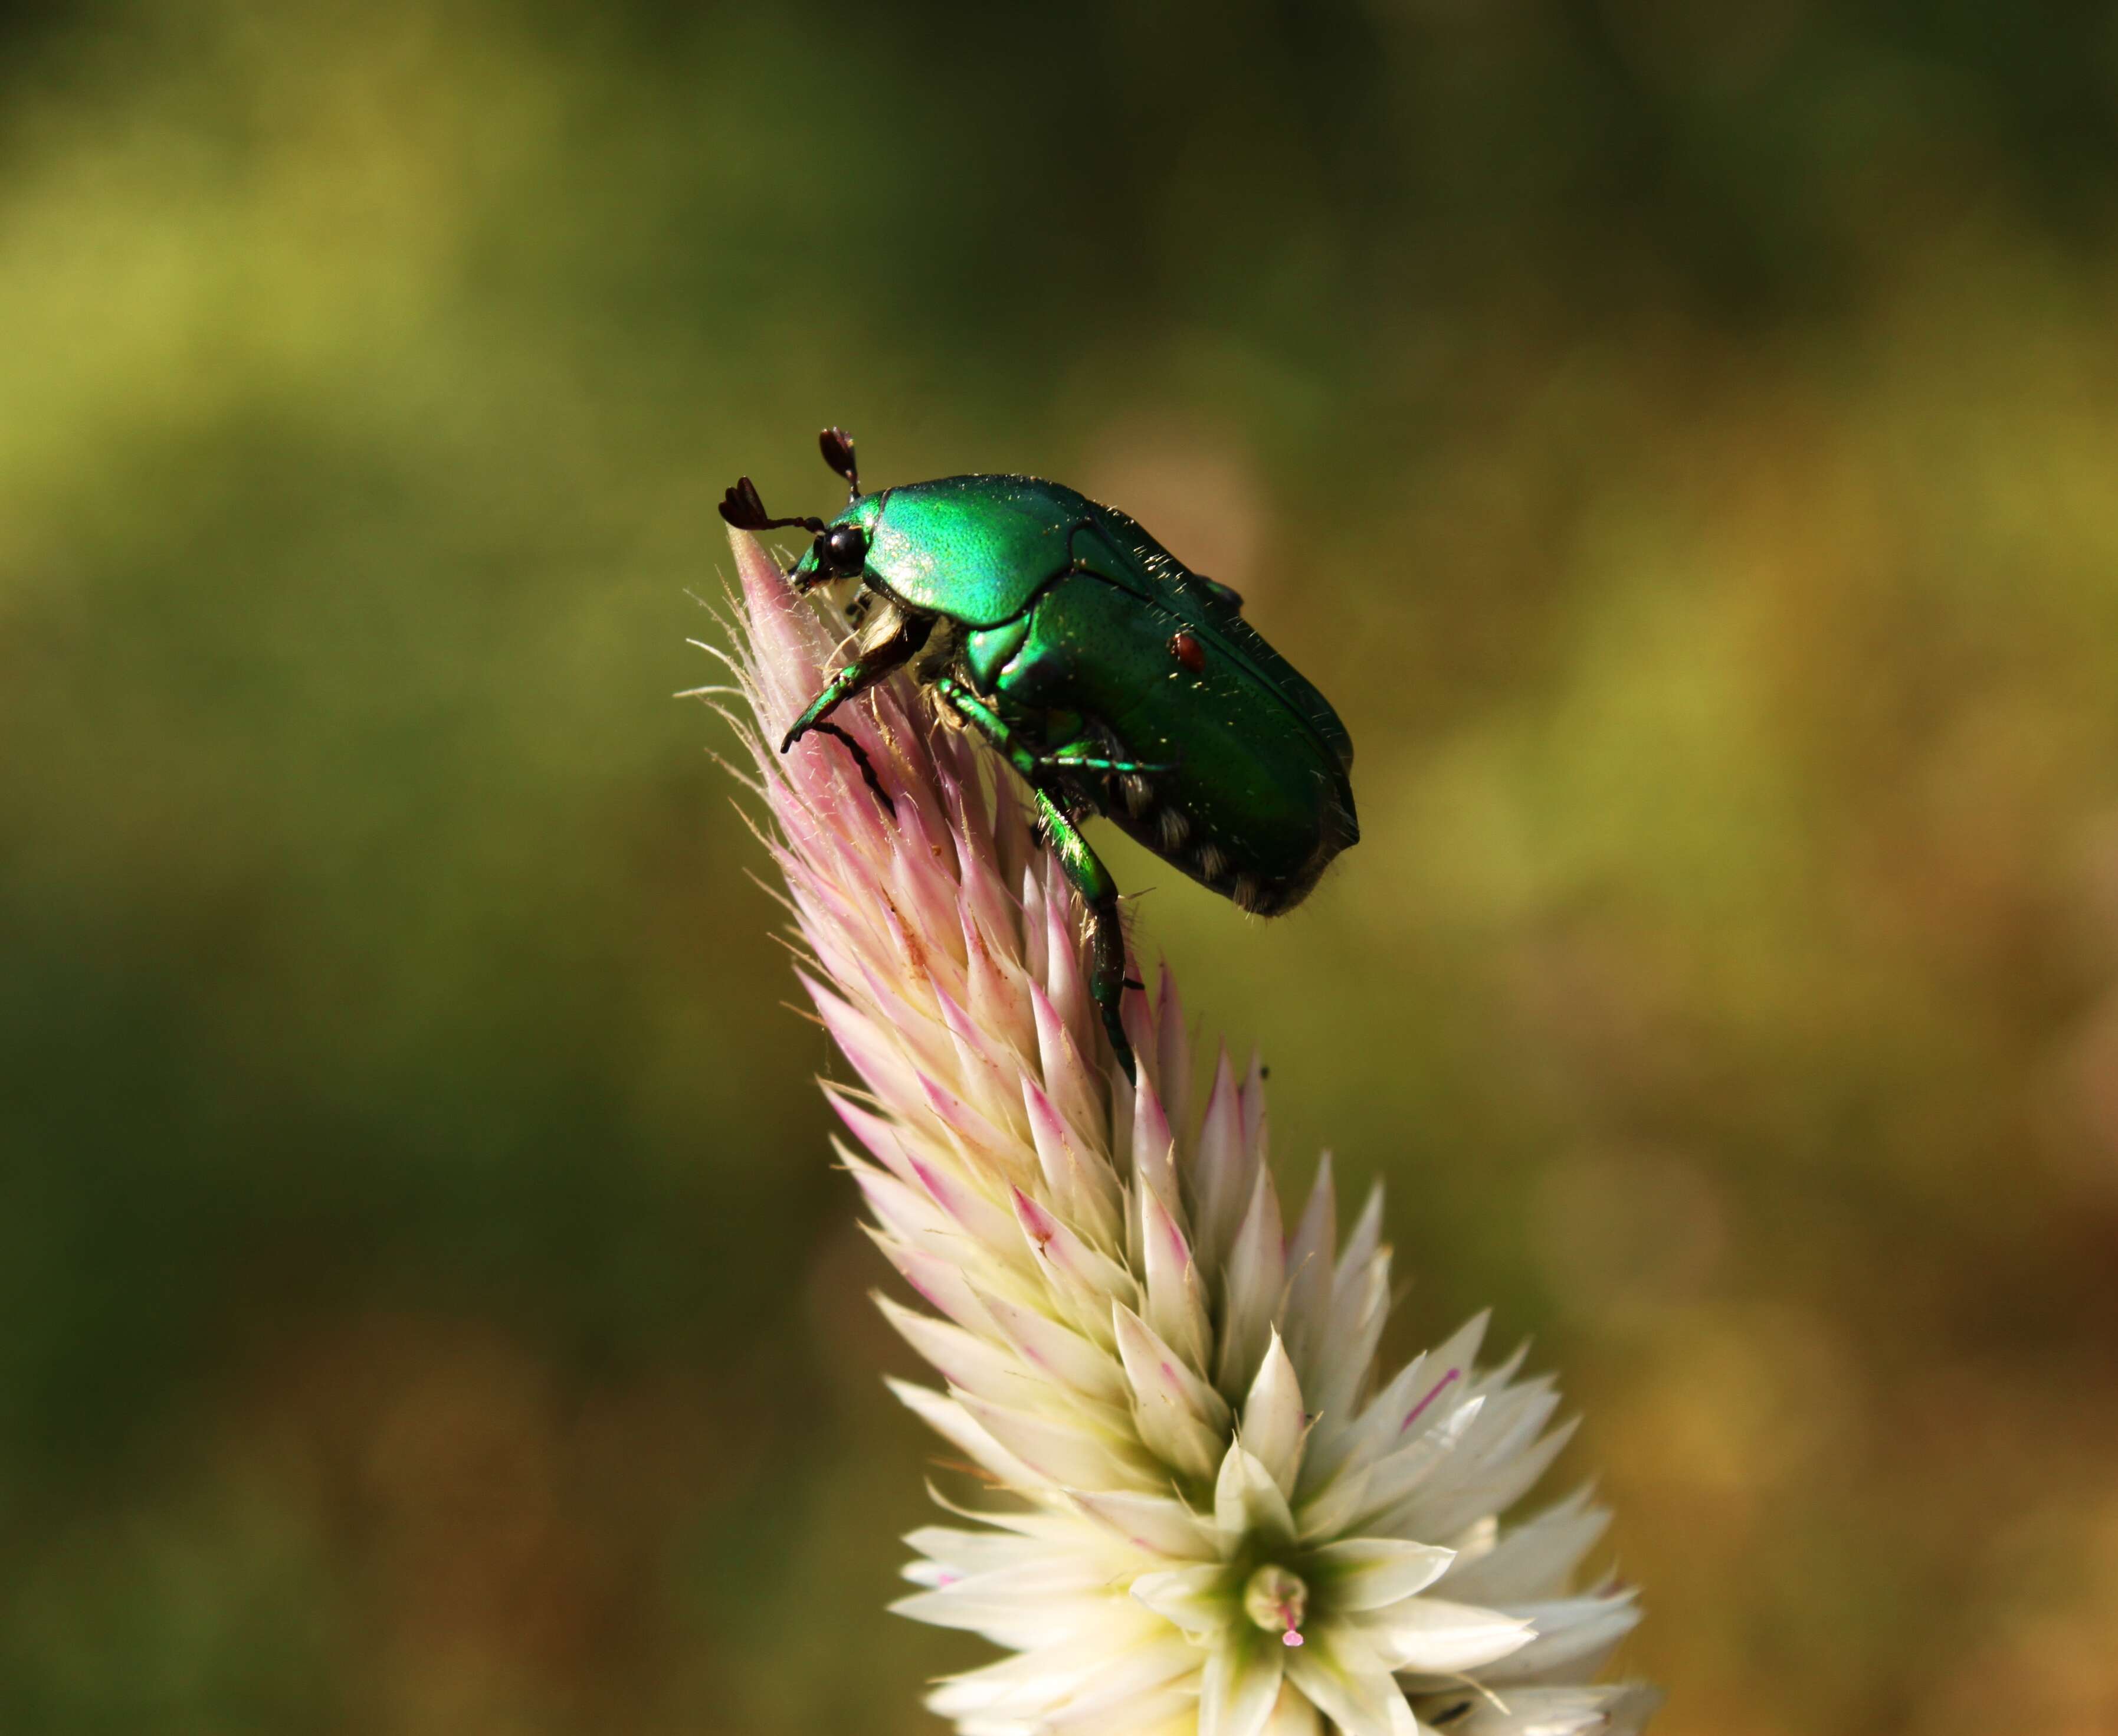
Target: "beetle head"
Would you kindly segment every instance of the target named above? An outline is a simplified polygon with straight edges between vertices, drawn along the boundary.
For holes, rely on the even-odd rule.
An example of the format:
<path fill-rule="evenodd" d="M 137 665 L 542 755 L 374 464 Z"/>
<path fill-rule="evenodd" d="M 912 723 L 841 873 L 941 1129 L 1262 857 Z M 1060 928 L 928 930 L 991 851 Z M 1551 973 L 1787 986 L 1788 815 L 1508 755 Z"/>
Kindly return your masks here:
<path fill-rule="evenodd" d="M 812 581 L 819 583 L 856 576 L 863 571 L 868 544 L 867 534 L 858 524 L 842 521 L 830 527 L 817 537 L 811 549 L 816 569 Z"/>

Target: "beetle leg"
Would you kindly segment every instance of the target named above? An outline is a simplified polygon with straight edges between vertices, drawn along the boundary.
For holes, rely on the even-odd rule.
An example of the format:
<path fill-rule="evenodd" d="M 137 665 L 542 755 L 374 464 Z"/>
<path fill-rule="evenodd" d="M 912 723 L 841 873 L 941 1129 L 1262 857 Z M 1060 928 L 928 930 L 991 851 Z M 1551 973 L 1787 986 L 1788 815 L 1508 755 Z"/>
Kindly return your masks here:
<path fill-rule="evenodd" d="M 1048 757 L 1025 747 L 1004 719 L 958 678 L 946 674 L 937 676 L 932 684 L 934 693 L 984 737 L 989 744 L 1006 757 L 1019 774 L 1034 785 L 1048 763 Z"/>
<path fill-rule="evenodd" d="M 1142 762 L 1117 759 L 1073 751 L 1071 748 L 1062 748 L 1038 757 L 1042 764 L 1052 768 L 1085 771 L 1117 775 L 1168 773 L 1177 769 L 1172 765 Z"/>
<path fill-rule="evenodd" d="M 1056 770 L 1092 771 L 1117 775 L 1168 772 L 1174 767 L 1112 758 L 1068 745 L 1052 751 L 1039 751 L 1024 747 L 1004 719 L 958 678 L 944 674 L 932 683 L 935 693 L 985 737 L 1026 780 L 1035 782 L 1043 772 Z"/>
<path fill-rule="evenodd" d="M 1116 888 L 1108 870 L 1060 804 L 1043 788 L 1033 785 L 1033 790 L 1043 824 L 1064 872 L 1087 905 L 1091 947 L 1089 988 L 1114 1053 L 1129 1081 L 1137 1084 L 1136 1062 L 1121 1017 L 1121 999 L 1126 985 L 1125 945 Z"/>
<path fill-rule="evenodd" d="M 849 733 L 834 723 L 820 720 L 811 725 L 814 732 L 830 736 L 843 743 L 853 757 L 865 785 L 881 804 L 895 817 L 896 811 L 894 800 L 885 789 L 865 749 Z"/>
<path fill-rule="evenodd" d="M 1121 999 L 1126 986 L 1125 945 L 1115 884 L 1104 865 L 1046 785 L 1054 766 L 1082 767 L 1086 762 L 1039 753 L 1024 746 L 1007 722 L 957 678 L 944 674 L 933 682 L 934 692 L 1002 754 L 1029 785 L 1043 824 L 1062 869 L 1088 909 L 1091 956 L 1088 986 L 1114 1053 L 1128 1080 L 1136 1083 L 1136 1063 L 1121 1016 Z"/>
<path fill-rule="evenodd" d="M 909 660 L 923 646 L 932 630 L 931 618 L 907 616 L 890 635 L 838 670 L 785 732 L 779 751 L 786 754 L 807 733 L 828 734 L 841 742 L 853 755 L 866 785 L 883 804 L 895 814 L 895 804 L 883 788 L 866 751 L 849 734 L 826 720 L 838 706 L 872 687 Z"/>

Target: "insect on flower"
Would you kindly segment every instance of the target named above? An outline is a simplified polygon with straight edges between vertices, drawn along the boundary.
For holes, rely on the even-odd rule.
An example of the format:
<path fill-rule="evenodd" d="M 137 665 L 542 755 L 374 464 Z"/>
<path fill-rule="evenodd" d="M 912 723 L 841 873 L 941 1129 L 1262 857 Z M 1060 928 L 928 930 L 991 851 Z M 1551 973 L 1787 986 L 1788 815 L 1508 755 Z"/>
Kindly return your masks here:
<path fill-rule="evenodd" d="M 783 754 L 811 732 L 831 735 L 852 753 L 876 799 L 890 802 L 861 746 L 832 716 L 847 701 L 908 664 L 941 706 L 988 742 L 1028 783 L 1047 837 L 1091 915 L 1089 992 L 1112 1049 L 1130 1078 L 1136 1067 L 1121 1015 L 1124 947 L 1112 879 L 1078 828 L 1086 814 L 1105 814 L 1148 849 L 1249 912 L 1276 915 L 1301 902 L 1334 856 L 1359 837 L 1349 778 L 1353 747 L 1332 706 L 1244 620 L 1237 592 L 1188 569 L 1127 515 L 1052 482 L 1019 475 L 967 475 L 861 492 L 852 439 L 835 427 L 819 437 L 825 462 L 849 484 L 849 504 L 835 519 L 770 517 L 747 475 L 726 492 L 720 514 L 737 530 L 805 529 L 815 539 L 791 574 L 798 590 L 853 581 L 862 632 L 854 651 L 785 729 Z"/>
<path fill-rule="evenodd" d="M 974 1468 L 960 1522 L 916 1530 L 902 1615 L 980 1634 L 1010 1655 L 937 1684 L 928 1703 L 966 1736 L 1638 1736 L 1658 1701 L 1650 1687 L 1594 1679 L 1638 1614 L 1629 1588 L 1578 1576 L 1605 1522 L 1584 1492 L 1517 1516 L 1567 1438 L 1552 1382 L 1482 1361 L 1482 1318 L 1391 1373 L 1377 1354 L 1392 1293 L 1379 1190 L 1343 1228 L 1328 1156 L 1289 1234 L 1269 1163 L 1263 1068 L 1238 1073 L 1221 1053 L 1209 1089 L 1195 1100 L 1189 1035 L 1172 977 L 1122 1000 L 1133 1071 L 1101 1058 L 1084 960 L 1089 910 L 1061 853 L 1036 849 L 1025 806 L 965 733 L 940 728 L 909 679 L 879 680 L 842 725 L 861 755 L 772 752 L 825 681 L 839 637 L 751 537 L 735 535 L 744 614 L 733 662 L 749 715 L 734 715 L 804 956 L 804 986 L 858 1082 L 825 1086 L 850 1137 L 838 1149 L 868 1206 L 871 1235 L 926 1308 L 878 1298 L 887 1317 L 941 1377 L 941 1388 L 893 1382 L 901 1399 Z"/>

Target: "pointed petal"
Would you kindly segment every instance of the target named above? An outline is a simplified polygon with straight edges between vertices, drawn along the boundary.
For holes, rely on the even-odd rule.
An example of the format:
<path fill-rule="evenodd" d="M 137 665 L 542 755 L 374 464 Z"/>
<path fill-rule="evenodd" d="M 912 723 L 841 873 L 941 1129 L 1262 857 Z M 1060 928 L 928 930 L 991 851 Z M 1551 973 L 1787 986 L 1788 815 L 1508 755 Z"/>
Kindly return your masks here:
<path fill-rule="evenodd" d="M 825 989 L 805 975 L 803 979 L 821 1021 L 867 1087 L 890 1109 L 901 1114 L 917 1112 L 925 1098 L 919 1075 L 868 1020 L 839 996 Z"/>
<path fill-rule="evenodd" d="M 1040 1383 L 1027 1373 L 1019 1359 L 956 1326 L 904 1308 L 878 1293 L 872 1298 L 887 1320 L 952 1386 L 1003 1403 L 1020 1398 L 1026 1388 L 1033 1393 Z"/>
<path fill-rule="evenodd" d="M 1033 984 L 1031 998 L 1046 1095 L 1072 1132 L 1074 1138 L 1084 1146 L 1092 1145 L 1099 1114 L 1093 1076 L 1061 1015 L 1042 987 Z"/>
<path fill-rule="evenodd" d="M 1217 1477 L 1214 1517 L 1224 1549 L 1231 1548 L 1247 1534 L 1255 1534 L 1273 1541 L 1291 1540 L 1293 1535 L 1293 1520 L 1285 1499 L 1269 1471 L 1256 1457 L 1237 1444 L 1229 1447 Z"/>
<path fill-rule="evenodd" d="M 957 1579 L 1010 1565 L 1031 1556 L 1037 1548 L 1033 1541 L 1010 1533 L 987 1530 L 973 1531 L 951 1526 L 930 1525 L 918 1528 L 904 1536 L 903 1542 L 928 1559 L 924 1563 L 913 1563 L 905 1570 L 906 1577 L 912 1577 L 915 1568 L 928 1566 L 943 1569 Z"/>
<path fill-rule="evenodd" d="M 1290 1683 L 1284 1682 L 1260 1736 L 1323 1736 L 1322 1719 L 1312 1703 Z"/>
<path fill-rule="evenodd" d="M 1085 1513 L 1142 1550 L 1180 1560 L 1207 1561 L 1215 1557 L 1214 1537 L 1209 1527 L 1173 1497 L 1128 1493 L 1069 1491 L 1072 1501 Z"/>
<path fill-rule="evenodd" d="M 967 876 L 959 915 L 966 955 L 966 1003 L 971 1021 L 1019 1064 L 1034 1053 L 1034 1032 L 1025 988 L 1027 980 L 992 937 L 1003 932 L 1004 915 L 999 904 L 1000 888 L 989 873 L 974 872 Z"/>
<path fill-rule="evenodd" d="M 1588 1595 L 1545 1603 L 1515 1605 L 1506 1613 L 1530 1623 L 1537 1632 L 1535 1638 L 1499 1665 L 1495 1678 L 1517 1680 L 1555 1674 L 1588 1674 L 1641 1618 L 1631 1592 L 1612 1595 Z"/>
<path fill-rule="evenodd" d="M 909 1157 L 912 1169 L 920 1185 L 949 1217 L 987 1249 L 998 1252 L 1012 1248 L 1015 1242 L 1013 1215 L 940 1164 L 914 1152 Z"/>
<path fill-rule="evenodd" d="M 1198 1672 L 1199 1654 L 1194 1644 L 1134 1606 L 1119 1604 L 1137 1615 L 1139 1626 L 1104 1633 L 1091 1632 L 943 1681 L 927 1701 L 930 1709 L 961 1721 L 965 1731 L 1093 1730 L 1104 1727 L 1094 1721 L 1099 1712 L 1128 1710 L 1164 1685 Z"/>
<path fill-rule="evenodd" d="M 1098 1430 L 1071 1425 L 1014 1407 L 996 1405 L 967 1392 L 953 1395 L 962 1409 L 1002 1447 L 1046 1479 L 1064 1487 L 1094 1490 L 1140 1487 L 1150 1478 L 1117 1439 Z"/>
<path fill-rule="evenodd" d="M 1225 1317 L 1216 1381 L 1224 1391 L 1235 1392 L 1246 1389 L 1260 1363 L 1284 1286 L 1284 1243 L 1277 1196 L 1269 1172 L 1259 1169 L 1247 1207 L 1228 1254 L 1224 1281 Z"/>
<path fill-rule="evenodd" d="M 1134 1098 L 1131 1141 L 1135 1173 L 1151 1191 L 1168 1203 L 1170 1215 L 1182 1227 L 1181 1196 L 1174 1157 L 1173 1132 L 1153 1082 L 1143 1077 L 1138 1081 Z"/>
<path fill-rule="evenodd" d="M 1225 1046 L 1219 1053 L 1214 1080 L 1199 1131 L 1192 1169 L 1198 1209 L 1194 1226 L 1202 1257 L 1218 1264 L 1228 1249 L 1254 1185 L 1242 1135 L 1241 1104 Z"/>
<path fill-rule="evenodd" d="M 1307 1202 L 1288 1249 L 1287 1290 L 1283 1327 L 1297 1371 L 1308 1376 L 1316 1370 L 1327 1326 L 1336 1229 L 1336 1206 L 1331 1154 L 1326 1150 L 1320 1158 Z"/>
<path fill-rule="evenodd" d="M 1296 1509 L 1297 1535 L 1306 1543 L 1344 1536 L 1357 1515 L 1367 1506 L 1368 1472 L 1355 1468 L 1339 1473 L 1308 1497 Z"/>
<path fill-rule="evenodd" d="M 1384 1191 L 1379 1180 L 1371 1187 L 1353 1231 L 1349 1234 L 1339 1257 L 1338 1272 L 1341 1280 L 1357 1280 L 1380 1251 Z"/>
<path fill-rule="evenodd" d="M 885 1384 L 906 1406 L 1008 1488 L 1030 1493 L 1043 1488 L 1048 1480 L 1001 1445 L 957 1402 L 939 1393 L 892 1378 Z"/>
<path fill-rule="evenodd" d="M 1268 1635 L 1255 1631 L 1239 1644 L 1223 1644 L 1209 1657 L 1203 1676 L 1197 1726 L 1198 1736 L 1259 1736 L 1275 1705 L 1283 1678 L 1285 1648 Z"/>
<path fill-rule="evenodd" d="M 1607 1511 L 1591 1504 L 1584 1488 L 1504 1534 L 1494 1546 L 1474 1559 L 1459 1559 L 1450 1572 L 1449 1594 L 1468 1601 L 1503 1604 L 1562 1596 L 1578 1564 L 1603 1535 L 1610 1521 Z"/>
<path fill-rule="evenodd" d="M 827 1101 L 864 1148 L 891 1173 L 909 1184 L 913 1179 L 909 1155 L 905 1150 L 898 1125 L 857 1101 L 844 1088 L 832 1083 L 821 1087 Z"/>
<path fill-rule="evenodd" d="M 1036 1736 L 1144 1736 L 1150 1731 L 1165 1736 L 1182 1729 L 1183 1714 L 1195 1708 L 1198 1696 L 1195 1683 L 1168 1682 L 1145 1690 L 1132 1690 L 1120 1697 L 1098 1690 L 1092 1695 L 1079 1696 L 1058 1711 L 1047 1715 L 1036 1728 Z M 1023 1736 L 1024 1726 L 973 1728 L 961 1726 L 962 1736 Z"/>
<path fill-rule="evenodd" d="M 1026 863 L 1023 866 L 1020 896 L 1022 915 L 1020 931 L 1024 955 L 1029 976 L 1041 982 L 1047 976 L 1046 950 L 1049 931 L 1045 918 L 1045 899 L 1037 864 Z"/>
<path fill-rule="evenodd" d="M 1277 1331 L 1273 1331 L 1264 1360 L 1246 1400 L 1242 1426 L 1243 1445 L 1264 1464 L 1284 1495 L 1293 1496 L 1307 1424 L 1300 1386 L 1293 1366 Z"/>
<path fill-rule="evenodd" d="M 1450 1337 L 1429 1354 L 1429 1360 L 1436 1370 L 1460 1369 L 1468 1376 L 1473 1367 L 1491 1324 L 1491 1313 L 1489 1308 L 1473 1316 Z M 1406 1428 L 1416 1419 L 1408 1418 Z"/>
<path fill-rule="evenodd" d="M 1189 1243 L 1172 1210 L 1152 1187 L 1143 1185 L 1138 1189 L 1146 1295 L 1144 1317 L 1162 1339 L 1177 1350 L 1195 1370 L 1203 1370 L 1209 1342 L 1208 1317 L 1205 1302 Z"/>
<path fill-rule="evenodd" d="M 1134 1400 L 1134 1410 L 1143 1442 L 1158 1456 L 1189 1476 L 1202 1479 L 1214 1474 L 1223 1451 L 1228 1414 L 1224 1401 L 1185 1365 L 1182 1359 L 1130 1309 L 1113 1305 L 1113 1323 L 1120 1357 Z"/>
<path fill-rule="evenodd" d="M 1387 1250 L 1376 1249 L 1355 1266 L 1343 1258 L 1334 1285 L 1327 1329 L 1320 1345 L 1316 1360 L 1322 1376 L 1322 1386 L 1307 1394 L 1313 1409 L 1334 1433 L 1344 1430 L 1354 1419 L 1356 1399 L 1365 1386 L 1390 1307 L 1390 1257 Z M 1368 1222 L 1365 1215 L 1356 1242 Z"/>
<path fill-rule="evenodd" d="M 1441 1413 L 1438 1420 L 1412 1437 L 1407 1444 L 1367 1469 L 1364 1498 L 1350 1524 L 1388 1534 L 1404 1535 L 1407 1526 L 1387 1522 L 1399 1516 L 1409 1520 L 1407 1507 L 1422 1502 L 1427 1493 L 1421 1485 L 1451 1461 L 1487 1401 L 1481 1396 Z M 1449 1535 L 1473 1516 L 1469 1513 L 1454 1525 L 1434 1524 L 1420 1527 L 1437 1535 Z M 1485 1510 L 1474 1495 L 1468 1503 L 1476 1511 Z"/>
<path fill-rule="evenodd" d="M 1129 1594 L 1137 1601 L 1186 1632 L 1203 1636 L 1221 1633 L 1228 1625 L 1235 1595 L 1228 1582 L 1231 1569 L 1216 1562 L 1144 1574 L 1132 1581 Z"/>
<path fill-rule="evenodd" d="M 916 1245 L 929 1246 L 935 1237 L 961 1238 L 948 1219 L 924 1191 L 853 1156 L 840 1144 L 835 1148 L 859 1189 L 874 1216 L 886 1231 Z"/>
<path fill-rule="evenodd" d="M 918 1081 L 927 1113 L 973 1150 L 992 1153 L 1015 1150 L 1015 1145 L 964 1097 L 947 1088 L 931 1075 L 923 1072 Z"/>
<path fill-rule="evenodd" d="M 1495 1466 L 1481 1461 L 1475 1479 L 1445 1489 L 1417 1489 L 1390 1516 L 1402 1515 L 1408 1520 L 1415 1509 L 1423 1528 L 1440 1535 L 1452 1535 L 1484 1514 L 1505 1510 L 1523 1497 L 1541 1478 L 1574 1433 L 1578 1419 L 1560 1426 L 1535 1444 Z M 1407 1528 L 1403 1525 L 1385 1525 L 1385 1530 L 1402 1535 Z M 1475 1463 L 1482 1460 L 1473 1443 L 1469 1456 Z"/>
<path fill-rule="evenodd" d="M 1058 1014 L 1072 1058 L 1067 1064 L 1088 1071 L 1083 1058 L 1094 1052 L 1091 1040 L 1089 998 L 1077 949 L 1083 924 L 1074 891 L 1066 882 L 1055 855 L 1047 854 L 1044 860 L 1044 872 L 1050 883 L 1045 903 L 1047 979 L 1052 1005 Z M 1047 1090 L 1052 1090 L 1057 1081 L 1049 1072 L 1044 1079 Z"/>
<path fill-rule="evenodd" d="M 1094 1249 L 1057 1215 L 1016 1188 L 1010 1197 L 1016 1220 L 1053 1294 L 1080 1329 L 1094 1336 L 1108 1330 L 1108 1308 L 1113 1299 L 1130 1304 L 1139 1299 L 1136 1281 L 1122 1266 Z"/>
<path fill-rule="evenodd" d="M 938 983 L 932 988 L 941 1021 L 955 1049 L 958 1076 L 964 1082 L 966 1095 L 993 1126 L 1012 1136 L 1026 1128 L 1020 1104 L 1022 1062 L 1006 1045 L 1000 1033 L 983 1030 L 971 1014 Z"/>
<path fill-rule="evenodd" d="M 1288 1678 L 1348 1736 L 1399 1736 L 1399 1726 L 1392 1704 L 1404 1705 L 1404 1696 L 1390 1674 L 1356 1638 L 1335 1624 L 1316 1634 L 1301 1648 L 1288 1648 L 1285 1665 Z"/>
<path fill-rule="evenodd" d="M 1498 1701 L 1454 1692 L 1428 1701 L 1431 1715 L 1442 1715 L 1460 1704 L 1468 1709 L 1446 1726 L 1451 1736 L 1639 1736 L 1663 1697 L 1644 1684 L 1631 1683 L 1588 1687 L 1511 1688 Z"/>
<path fill-rule="evenodd" d="M 862 1226 L 890 1262 L 919 1294 L 955 1322 L 974 1333 L 998 1336 L 997 1329 L 957 1266 L 875 1225 Z"/>
<path fill-rule="evenodd" d="M 1360 1624 L 1367 1640 L 1392 1670 L 1434 1675 L 1455 1675 L 1491 1664 L 1526 1646 L 1536 1633 L 1532 1624 L 1491 1609 L 1415 1596 L 1366 1618 Z"/>
<path fill-rule="evenodd" d="M 1455 1558 L 1454 1552 L 1445 1548 L 1389 1538 L 1362 1538 L 1338 1542 L 1317 1551 L 1313 1558 L 1320 1570 L 1319 1578 L 1330 1587 L 1331 1607 L 1352 1612 L 1378 1610 L 1417 1594 L 1441 1577 Z"/>
<path fill-rule="evenodd" d="M 1116 1252 L 1121 1228 L 1121 1196 L 1115 1174 L 1094 1147 L 1080 1145 L 1071 1127 L 1034 1081 L 1024 1075 L 1020 1082 L 1024 1109 L 1041 1169 L 1051 1201 L 1107 1253 Z"/>
<path fill-rule="evenodd" d="M 1084 1396 L 1104 1405 L 1122 1405 L 1127 1396 L 1118 1368 L 1106 1352 L 1080 1334 L 1034 1308 L 1013 1302 L 998 1293 L 973 1285 L 973 1293 L 1026 1363 Z M 1006 1394 L 987 1394 L 1006 1399 Z"/>

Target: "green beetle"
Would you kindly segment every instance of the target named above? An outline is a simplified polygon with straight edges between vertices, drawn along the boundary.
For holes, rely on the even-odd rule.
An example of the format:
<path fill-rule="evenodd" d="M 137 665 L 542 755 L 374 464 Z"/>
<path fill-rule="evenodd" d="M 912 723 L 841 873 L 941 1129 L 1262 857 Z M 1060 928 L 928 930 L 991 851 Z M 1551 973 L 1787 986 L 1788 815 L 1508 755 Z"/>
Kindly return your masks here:
<path fill-rule="evenodd" d="M 852 752 L 877 799 L 890 803 L 859 744 L 828 720 L 835 709 L 908 663 L 942 707 L 984 737 L 1027 782 L 1052 846 L 1091 914 L 1090 992 L 1121 1066 L 1134 1078 L 1135 1062 L 1120 1016 L 1125 951 L 1113 882 L 1077 827 L 1085 814 L 1103 813 L 1156 854 L 1246 910 L 1274 915 L 1299 903 L 1333 858 L 1359 836 L 1349 780 L 1353 743 L 1331 705 L 1243 619 L 1236 592 L 1186 567 L 1130 517 L 1058 484 L 1018 475 L 968 475 L 862 493 L 851 439 L 835 427 L 819 437 L 825 462 L 849 484 L 849 503 L 835 519 L 770 517 L 747 476 L 728 490 L 719 510 L 729 525 L 751 532 L 798 527 L 815 538 L 789 576 L 798 590 L 858 579 L 851 610 L 862 631 L 853 654 L 785 733 L 783 753 L 811 732 L 831 734 Z"/>

